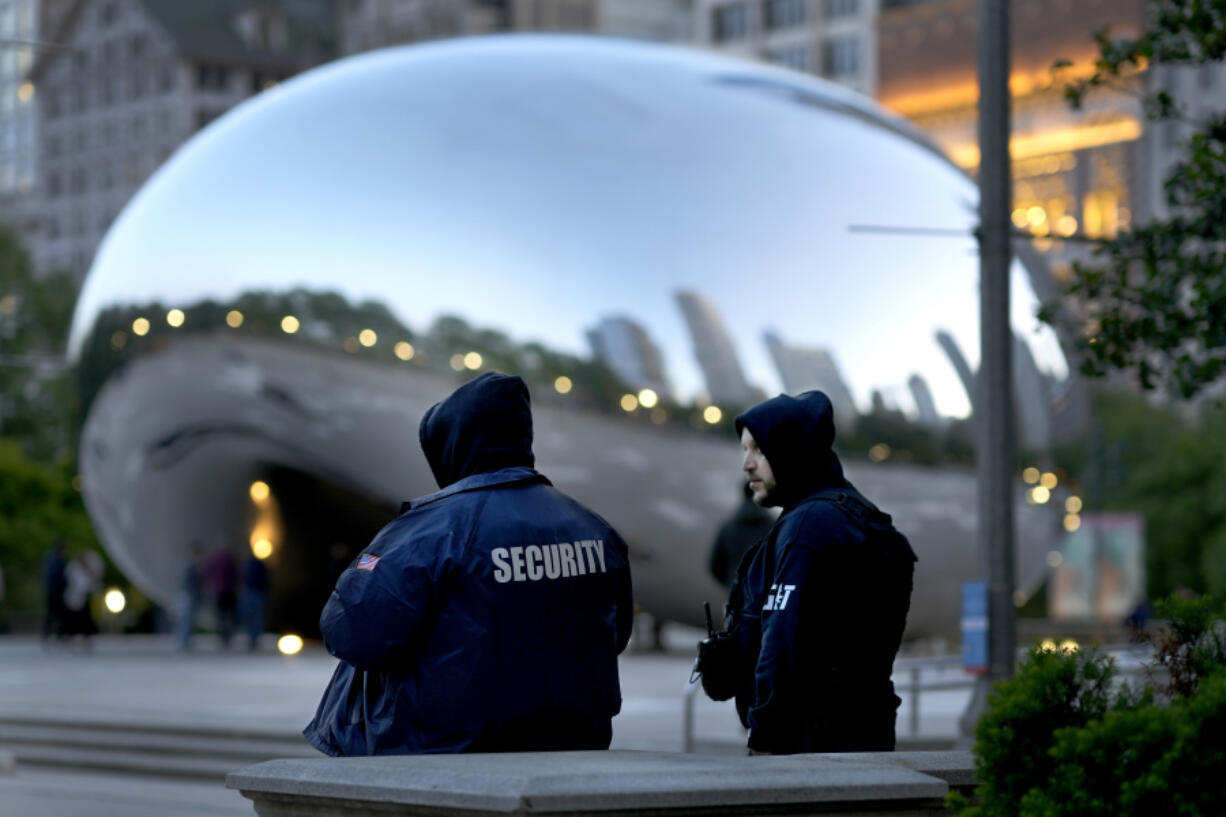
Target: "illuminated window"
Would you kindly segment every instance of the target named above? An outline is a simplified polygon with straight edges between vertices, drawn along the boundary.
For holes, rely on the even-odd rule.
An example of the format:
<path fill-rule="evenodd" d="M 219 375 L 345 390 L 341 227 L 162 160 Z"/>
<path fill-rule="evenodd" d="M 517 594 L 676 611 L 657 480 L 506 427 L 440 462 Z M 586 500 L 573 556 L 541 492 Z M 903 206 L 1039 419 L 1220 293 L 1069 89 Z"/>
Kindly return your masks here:
<path fill-rule="evenodd" d="M 1082 224 L 1087 235 L 1093 237 L 1113 237 L 1117 234 L 1119 225 L 1119 198 L 1115 191 L 1101 190 L 1087 195 L 1083 202 L 1083 211 Z"/>

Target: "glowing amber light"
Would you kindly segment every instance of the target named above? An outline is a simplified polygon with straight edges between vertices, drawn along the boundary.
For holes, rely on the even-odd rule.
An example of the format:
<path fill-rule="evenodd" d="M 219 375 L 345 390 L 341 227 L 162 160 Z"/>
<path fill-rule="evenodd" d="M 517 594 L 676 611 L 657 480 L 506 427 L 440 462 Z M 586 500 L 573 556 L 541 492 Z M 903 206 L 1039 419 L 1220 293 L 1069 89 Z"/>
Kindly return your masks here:
<path fill-rule="evenodd" d="M 1081 525 L 1081 520 L 1079 515 L 1075 513 L 1069 513 L 1064 517 L 1063 524 L 1066 531 L 1073 532 L 1079 529 Z"/>
<path fill-rule="evenodd" d="M 658 402 L 658 396 L 656 392 L 648 387 L 640 391 L 637 396 L 639 404 L 646 408 L 654 408 Z"/>
<path fill-rule="evenodd" d="M 1050 490 L 1042 485 L 1039 485 L 1031 489 L 1031 499 L 1037 504 L 1044 504 L 1050 500 Z"/>
<path fill-rule="evenodd" d="M 717 424 L 722 420 L 723 414 L 721 409 L 716 406 L 707 406 L 703 412 L 703 419 L 709 424 L 713 425 Z"/>
<path fill-rule="evenodd" d="M 104 602 L 107 610 L 113 614 L 117 614 L 123 611 L 126 606 L 126 598 L 123 592 L 117 588 L 111 588 L 106 591 L 104 598 Z"/>
<path fill-rule="evenodd" d="M 1046 211 L 1041 207 L 1036 205 L 1029 208 L 1026 213 L 1029 224 L 1034 227 L 1039 227 L 1045 224 L 1047 220 L 1047 216 Z"/>
<path fill-rule="evenodd" d="M 278 639 L 277 646 L 278 651 L 284 655 L 294 655 L 299 653 L 303 647 L 303 640 L 297 635 L 291 634 L 287 634 L 282 636 Z"/>
<path fill-rule="evenodd" d="M 294 315 L 287 315 L 283 317 L 280 325 L 283 332 L 290 334 L 296 333 L 300 327 L 300 322 Z"/>
<path fill-rule="evenodd" d="M 1051 639 L 1043 639 L 1039 646 L 1039 650 L 1045 652 L 1055 652 L 1056 648 L 1056 643 Z"/>
<path fill-rule="evenodd" d="M 399 360 L 408 361 L 414 357 L 415 351 L 414 347 L 409 343 L 405 341 L 399 341 L 394 347 L 394 353 Z"/>
<path fill-rule="evenodd" d="M 564 375 L 556 378 L 554 382 L 554 387 L 557 392 L 561 394 L 567 394 L 573 389 L 573 384 L 570 378 Z"/>
<path fill-rule="evenodd" d="M 167 324 L 173 328 L 177 328 L 183 325 L 186 316 L 182 310 L 176 308 L 168 311 L 166 319 Z"/>
<path fill-rule="evenodd" d="M 620 400 L 620 406 L 625 412 L 634 412 L 638 406 L 638 400 L 636 396 L 632 394 L 624 394 Z"/>
<path fill-rule="evenodd" d="M 1046 472 L 1041 475 L 1040 480 L 1040 485 L 1050 491 L 1055 489 L 1058 484 L 1058 478 L 1054 473 Z"/>
<path fill-rule="evenodd" d="M 463 359 L 464 366 L 470 370 L 476 370 L 482 367 L 483 361 L 482 356 L 477 352 L 473 351 L 466 354 Z"/>
<path fill-rule="evenodd" d="M 1028 484 L 1037 484 L 1040 478 L 1040 471 L 1034 467 L 1028 467 L 1024 469 L 1022 476 L 1024 481 Z"/>
<path fill-rule="evenodd" d="M 1080 513 L 1083 507 L 1083 502 L 1081 498 L 1077 496 L 1071 496 L 1066 499 L 1065 505 L 1066 511 L 1073 514 Z"/>
<path fill-rule="evenodd" d="M 1028 223 L 1027 212 L 1024 208 L 1017 208 L 1012 211 L 1011 218 L 1014 225 L 1020 229 L 1026 227 Z"/>
<path fill-rule="evenodd" d="M 1072 639 L 1066 639 L 1060 643 L 1060 650 L 1067 653 L 1073 653 L 1079 651 L 1079 643 Z"/>
<path fill-rule="evenodd" d="M 450 359 L 449 364 L 452 369 L 456 371 L 462 371 L 464 368 L 464 355 L 458 354 L 453 354 Z"/>
<path fill-rule="evenodd" d="M 1056 229 L 1059 234 L 1066 237 L 1071 236 L 1075 234 L 1078 226 L 1077 219 L 1071 215 L 1063 215 L 1058 219 Z"/>
<path fill-rule="evenodd" d="M 877 462 L 881 462 L 888 458 L 891 452 L 890 447 L 886 444 L 880 443 L 871 447 L 869 451 L 869 456 L 872 461 Z"/>
<path fill-rule="evenodd" d="M 270 492 L 270 488 L 268 484 L 261 480 L 257 480 L 250 485 L 249 492 L 251 499 L 257 502 L 262 502 L 268 499 Z"/>
<path fill-rule="evenodd" d="M 27 81 L 22 83 L 18 88 L 17 95 L 18 100 L 23 103 L 28 102 L 33 96 L 35 91 L 35 87 L 32 83 Z"/>
<path fill-rule="evenodd" d="M 143 317 L 137 317 L 132 324 L 132 333 L 138 336 L 144 336 L 150 331 L 150 324 L 149 320 Z"/>
<path fill-rule="evenodd" d="M 270 557 L 273 551 L 273 546 L 270 540 L 266 538 L 260 538 L 251 542 L 251 549 L 253 554 L 257 559 L 264 560 Z"/>
<path fill-rule="evenodd" d="M 364 347 L 371 348 L 377 343 L 377 335 L 372 329 L 364 329 L 359 333 L 358 338 L 360 344 Z"/>
<path fill-rule="evenodd" d="M 226 324 L 232 328 L 238 328 L 243 324 L 244 318 L 243 314 L 237 310 L 230 310 L 226 316 Z"/>

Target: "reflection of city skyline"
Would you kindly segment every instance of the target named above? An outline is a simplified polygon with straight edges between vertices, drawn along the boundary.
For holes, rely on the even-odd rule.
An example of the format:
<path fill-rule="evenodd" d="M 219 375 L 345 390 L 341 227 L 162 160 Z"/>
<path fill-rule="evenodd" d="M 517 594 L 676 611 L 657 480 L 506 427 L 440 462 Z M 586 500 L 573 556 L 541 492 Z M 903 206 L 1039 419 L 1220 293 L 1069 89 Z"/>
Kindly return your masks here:
<path fill-rule="evenodd" d="M 665 373 L 662 354 L 644 327 L 627 316 L 616 315 L 603 317 L 598 324 L 586 333 L 593 353 L 593 357 L 605 363 L 628 386 L 635 390 L 650 389 L 666 400 L 674 401 L 673 392 Z"/>
<path fill-rule="evenodd" d="M 749 383 L 745 376 L 733 341 L 718 310 L 710 300 L 697 291 L 679 290 L 674 294 L 683 315 L 693 344 L 693 352 L 705 379 L 709 400 L 718 405 L 747 406 L 759 401 L 764 393 Z"/>

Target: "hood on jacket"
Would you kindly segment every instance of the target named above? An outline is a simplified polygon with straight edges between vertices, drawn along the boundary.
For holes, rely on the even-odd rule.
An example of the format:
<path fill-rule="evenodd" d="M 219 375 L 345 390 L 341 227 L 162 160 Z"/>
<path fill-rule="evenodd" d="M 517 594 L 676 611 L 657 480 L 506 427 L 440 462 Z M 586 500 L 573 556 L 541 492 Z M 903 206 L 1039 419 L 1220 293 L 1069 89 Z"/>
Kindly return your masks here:
<path fill-rule="evenodd" d="M 420 444 L 440 489 L 469 476 L 517 466 L 534 467 L 532 448 L 533 430 L 528 388 L 521 378 L 491 372 L 482 375 L 460 387 L 447 398 L 431 407 L 424 415 L 419 427 Z"/>
<path fill-rule="evenodd" d="M 835 437 L 832 404 L 823 391 L 805 391 L 797 396 L 779 395 L 750 408 L 736 418 L 735 423 L 738 438 L 747 427 L 767 460 L 777 484 L 777 504 L 788 507 L 821 489 L 846 485 L 840 461 L 832 449 Z"/>

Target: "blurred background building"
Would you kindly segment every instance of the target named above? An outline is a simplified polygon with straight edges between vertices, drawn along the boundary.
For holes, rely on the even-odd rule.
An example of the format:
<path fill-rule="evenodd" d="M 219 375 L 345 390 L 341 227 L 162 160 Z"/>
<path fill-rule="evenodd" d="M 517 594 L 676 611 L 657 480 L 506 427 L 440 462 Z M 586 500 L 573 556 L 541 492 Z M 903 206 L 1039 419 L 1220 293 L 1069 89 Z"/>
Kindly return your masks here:
<path fill-rule="evenodd" d="M 86 274 L 100 241 L 120 210 L 153 172 L 190 136 L 239 102 L 304 69 L 330 59 L 335 51 L 331 4 L 326 0 L 290 0 L 258 3 L 229 0 L 189 4 L 174 0 L 76 0 L 40 5 L 38 35 L 7 49 L 4 59 L 30 65 L 16 93 L 36 110 L 34 155 L 6 154 L 3 175 L 21 176 L 31 163 L 35 169 L 34 183 L 23 186 L 7 202 L 38 270 L 70 270 L 80 279 Z"/>
<path fill-rule="evenodd" d="M 875 26 L 878 10 L 878 0 L 695 0 L 694 38 L 696 43 L 727 54 L 766 61 L 821 76 L 869 96 L 875 96 L 877 87 L 877 35 Z"/>

